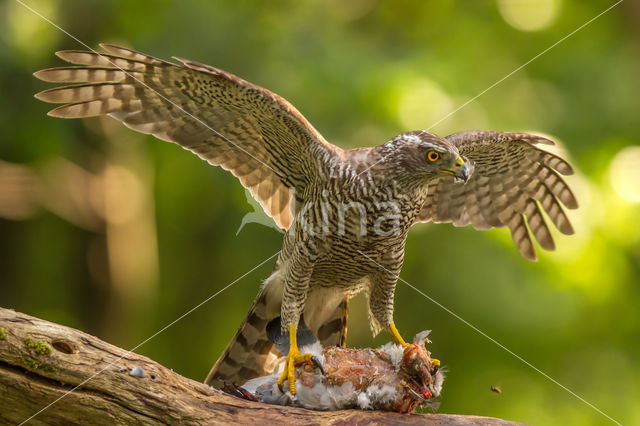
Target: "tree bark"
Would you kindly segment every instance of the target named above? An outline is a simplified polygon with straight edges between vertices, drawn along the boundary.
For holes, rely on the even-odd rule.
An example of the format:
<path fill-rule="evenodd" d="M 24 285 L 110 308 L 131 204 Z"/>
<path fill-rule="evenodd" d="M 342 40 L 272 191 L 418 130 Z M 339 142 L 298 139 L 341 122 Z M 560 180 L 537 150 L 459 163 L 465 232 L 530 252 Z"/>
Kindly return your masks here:
<path fill-rule="evenodd" d="M 516 424 L 495 418 L 442 414 L 404 414 L 354 410 L 321 412 L 256 403 L 237 398 L 180 375 L 146 357 L 121 349 L 83 332 L 0 307 L 0 423 L 16 424 L 29 420 L 29 424 L 216 424 L 287 423 L 291 425 L 370 423 L 407 424 Z"/>

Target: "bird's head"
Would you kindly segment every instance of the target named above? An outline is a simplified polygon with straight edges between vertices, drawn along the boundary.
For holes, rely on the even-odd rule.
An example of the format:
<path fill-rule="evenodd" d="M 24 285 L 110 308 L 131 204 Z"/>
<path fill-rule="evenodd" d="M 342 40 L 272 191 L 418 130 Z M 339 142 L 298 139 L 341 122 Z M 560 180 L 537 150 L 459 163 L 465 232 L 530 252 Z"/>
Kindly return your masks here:
<path fill-rule="evenodd" d="M 403 173 L 420 177 L 427 181 L 442 176 L 452 176 L 457 181 L 467 182 L 473 171 L 473 164 L 467 159 L 460 155 L 456 146 L 445 139 L 433 134 L 423 131 L 413 131 L 398 135 L 390 141 L 383 145 L 386 157 L 391 162 L 395 163 L 396 169 Z"/>

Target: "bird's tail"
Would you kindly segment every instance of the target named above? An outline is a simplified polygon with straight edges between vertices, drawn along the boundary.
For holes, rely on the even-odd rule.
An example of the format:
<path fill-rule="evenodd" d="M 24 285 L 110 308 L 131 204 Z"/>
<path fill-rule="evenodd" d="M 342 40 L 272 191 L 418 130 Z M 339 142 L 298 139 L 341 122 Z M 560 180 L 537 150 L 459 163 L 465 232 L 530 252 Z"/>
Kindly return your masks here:
<path fill-rule="evenodd" d="M 284 282 L 277 266 L 272 275 L 268 278 L 236 333 L 211 370 L 204 383 L 221 389 L 225 382 L 240 385 L 253 378 L 274 374 L 283 358 L 283 356 L 269 339 L 267 330 L 269 324 L 275 321 L 279 324 Z M 309 294 L 303 315 L 311 331 L 320 341 L 323 346 L 345 346 L 347 327 L 348 298 L 338 293 L 333 297 L 327 297 L 326 293 L 313 291 Z"/>
<path fill-rule="evenodd" d="M 232 339 L 215 364 L 206 378 L 205 383 L 218 388 L 222 387 L 225 382 L 237 384 L 242 384 L 252 378 L 273 374 L 282 355 L 277 352 L 273 343 L 269 341 L 266 331 L 266 325 L 274 318 L 269 318 L 266 301 L 267 297 L 266 291 L 261 291 Z"/>

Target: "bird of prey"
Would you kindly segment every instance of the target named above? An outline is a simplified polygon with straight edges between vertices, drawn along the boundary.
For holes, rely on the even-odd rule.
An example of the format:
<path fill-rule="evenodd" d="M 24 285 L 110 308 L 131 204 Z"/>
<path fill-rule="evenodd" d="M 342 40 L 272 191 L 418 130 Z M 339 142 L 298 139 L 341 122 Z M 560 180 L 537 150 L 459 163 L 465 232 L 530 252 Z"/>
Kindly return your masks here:
<path fill-rule="evenodd" d="M 536 260 L 532 234 L 543 249 L 554 250 L 554 243 L 542 211 L 564 235 L 574 233 L 562 206 L 572 209 L 577 208 L 576 198 L 561 176 L 573 173 L 567 161 L 538 147 L 553 142 L 537 135 L 491 131 L 468 131 L 442 137 L 423 131 L 409 131 L 375 147 L 344 150 L 328 142 L 289 102 L 275 94 L 220 69 L 181 58 L 179 65 L 114 45 L 101 44 L 108 54 L 85 51 L 60 51 L 57 56 L 74 65 L 37 71 L 35 77 L 53 83 L 81 83 L 45 90 L 35 96 L 42 101 L 63 104 L 48 113 L 52 117 L 75 118 L 109 115 L 135 130 L 185 147 L 213 165 L 218 165 L 234 174 L 286 234 L 274 270 L 264 283 L 241 326 L 205 380 L 216 387 L 225 382 L 244 383 L 247 379 L 272 373 L 282 358 L 266 335 L 267 326 L 275 321 L 291 338 L 279 386 L 288 381 L 288 390 L 295 395 L 295 366 L 312 362 L 310 354 L 299 353 L 297 325 L 304 322 L 325 346 L 345 345 L 348 298 L 365 291 L 372 333 L 388 330 L 397 344 L 407 346 L 393 323 L 394 290 L 403 261 L 407 231 L 417 222 L 448 222 L 458 226 L 470 225 L 481 230 L 507 226 L 518 249 L 526 259 Z"/>

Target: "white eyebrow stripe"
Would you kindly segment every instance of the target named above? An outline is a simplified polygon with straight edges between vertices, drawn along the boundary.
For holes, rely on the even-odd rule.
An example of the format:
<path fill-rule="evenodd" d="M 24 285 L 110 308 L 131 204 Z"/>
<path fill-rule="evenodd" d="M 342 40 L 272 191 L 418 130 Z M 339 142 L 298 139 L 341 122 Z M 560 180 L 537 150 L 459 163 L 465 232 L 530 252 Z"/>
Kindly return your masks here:
<path fill-rule="evenodd" d="M 450 152 L 450 150 L 446 147 L 441 145 L 437 145 L 429 142 L 423 141 L 422 141 L 421 145 L 425 145 L 437 151 L 442 152 Z"/>

